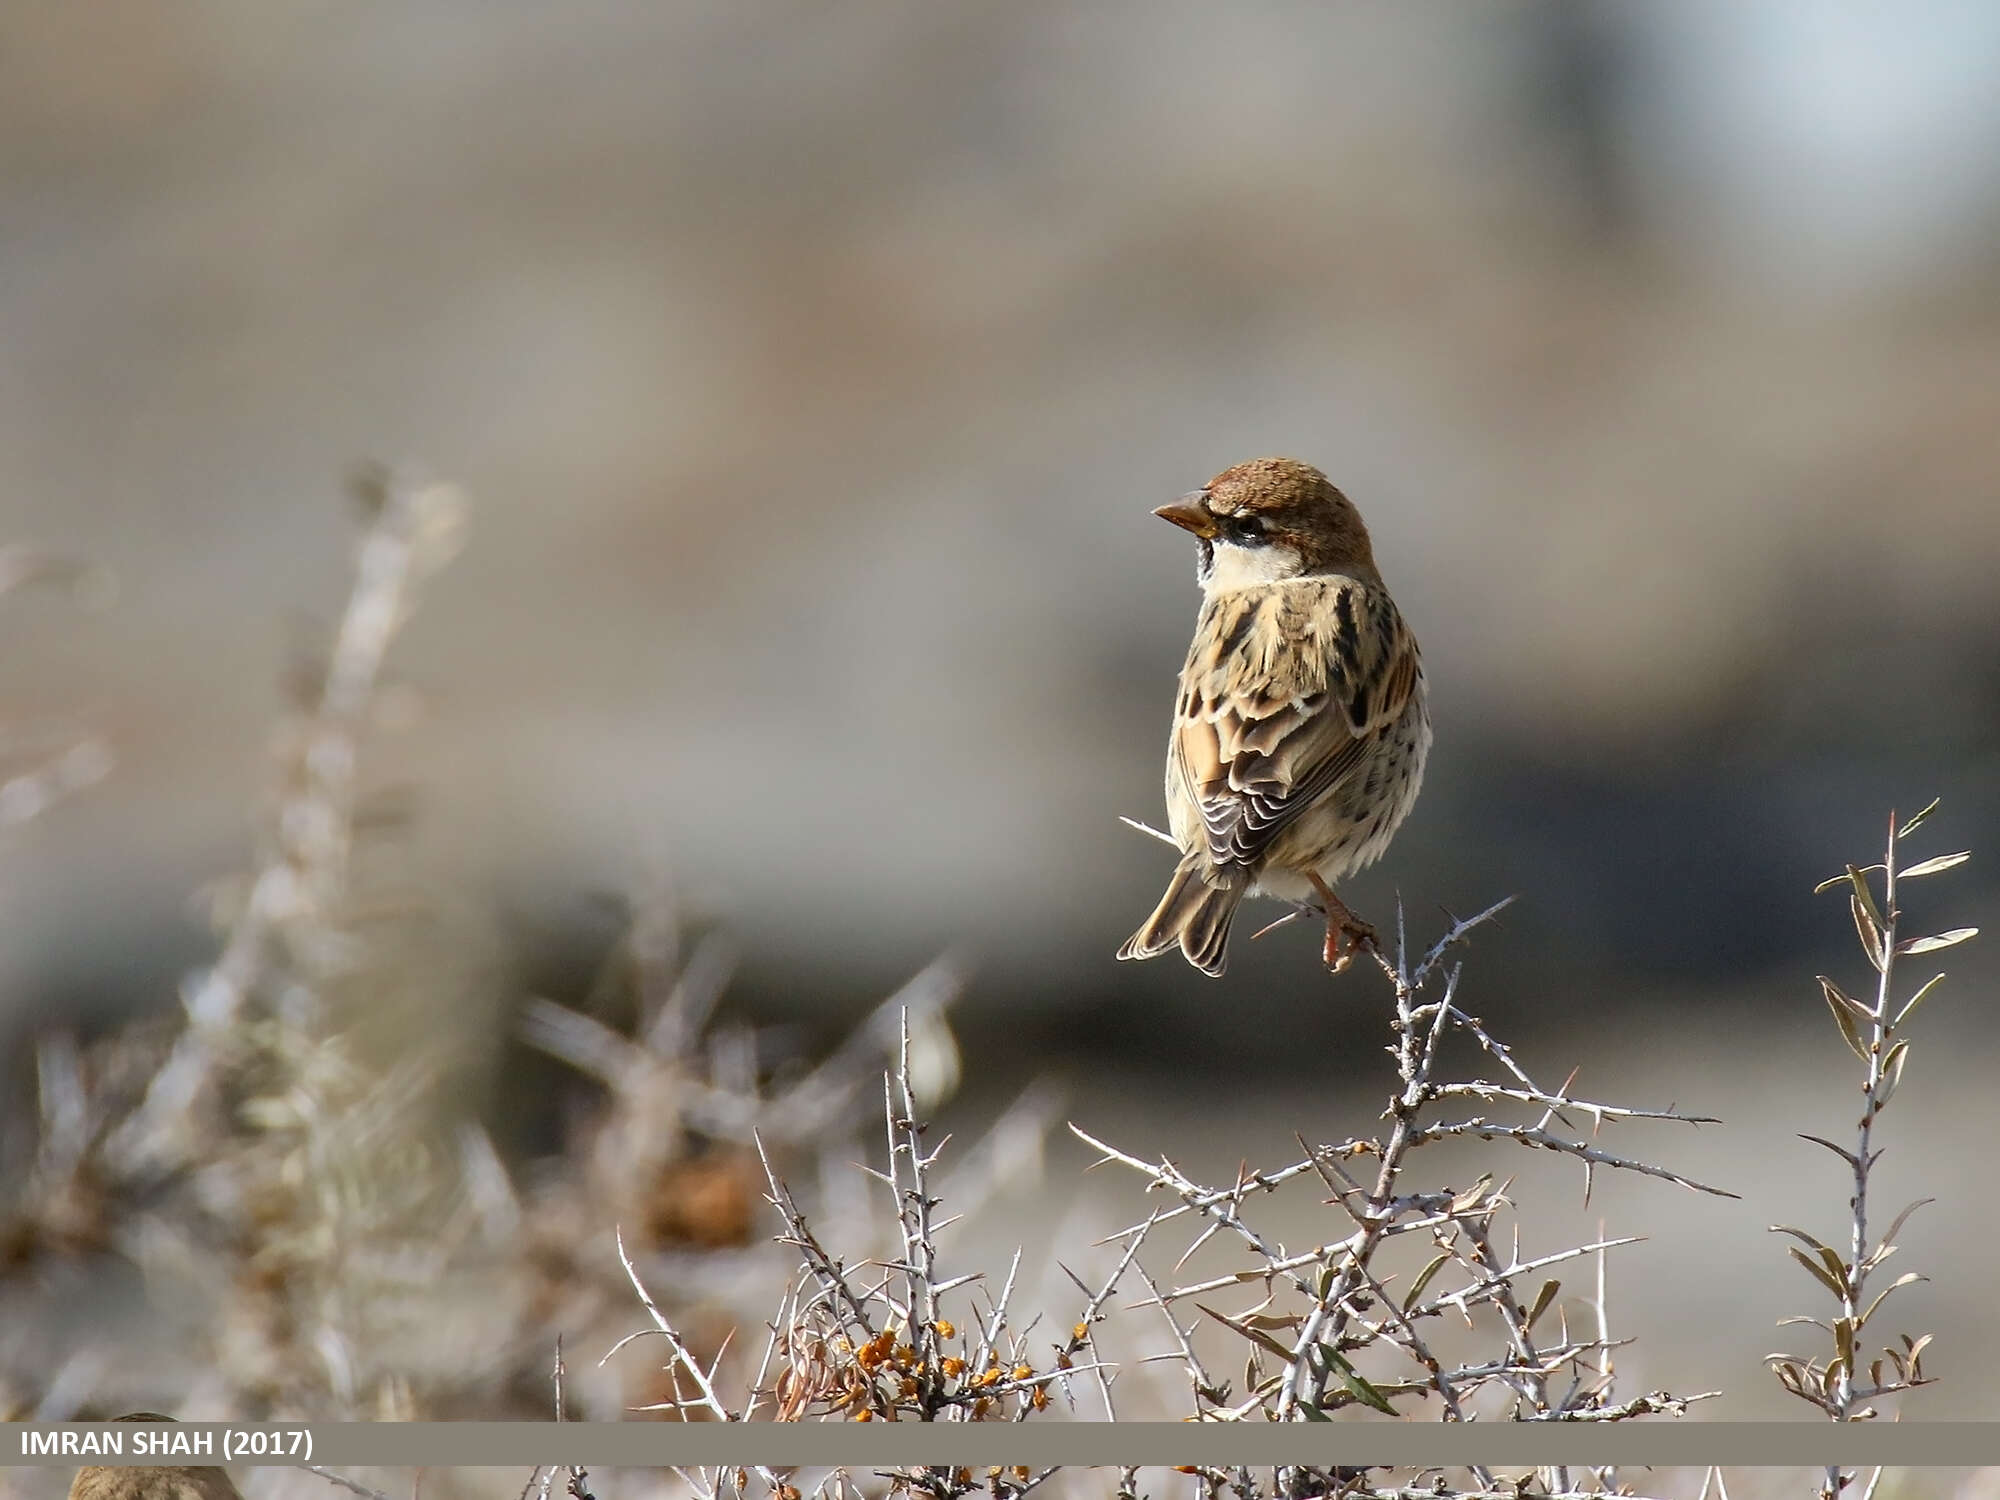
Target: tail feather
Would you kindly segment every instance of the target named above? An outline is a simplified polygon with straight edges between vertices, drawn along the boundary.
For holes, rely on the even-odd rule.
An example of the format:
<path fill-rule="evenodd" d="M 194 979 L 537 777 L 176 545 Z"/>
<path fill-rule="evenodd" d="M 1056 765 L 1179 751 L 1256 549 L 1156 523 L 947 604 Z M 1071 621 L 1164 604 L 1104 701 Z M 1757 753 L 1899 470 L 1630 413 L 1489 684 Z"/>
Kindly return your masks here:
<path fill-rule="evenodd" d="M 1192 965 L 1214 978 L 1225 970 L 1227 938 L 1244 890 L 1236 886 L 1219 887 L 1208 884 L 1190 864 L 1179 867 L 1155 911 L 1117 952 L 1118 959 L 1149 959 L 1178 947 Z"/>

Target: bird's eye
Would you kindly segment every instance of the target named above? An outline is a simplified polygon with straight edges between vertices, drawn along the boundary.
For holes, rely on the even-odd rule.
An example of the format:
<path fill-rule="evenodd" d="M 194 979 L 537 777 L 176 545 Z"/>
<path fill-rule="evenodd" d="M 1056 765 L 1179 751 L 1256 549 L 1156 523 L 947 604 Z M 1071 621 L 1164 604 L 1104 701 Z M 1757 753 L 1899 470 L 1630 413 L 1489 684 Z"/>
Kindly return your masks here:
<path fill-rule="evenodd" d="M 1263 520 L 1255 515 L 1237 515 L 1229 518 L 1223 525 L 1227 539 L 1239 545 L 1258 545 L 1266 539 L 1266 532 Z"/>

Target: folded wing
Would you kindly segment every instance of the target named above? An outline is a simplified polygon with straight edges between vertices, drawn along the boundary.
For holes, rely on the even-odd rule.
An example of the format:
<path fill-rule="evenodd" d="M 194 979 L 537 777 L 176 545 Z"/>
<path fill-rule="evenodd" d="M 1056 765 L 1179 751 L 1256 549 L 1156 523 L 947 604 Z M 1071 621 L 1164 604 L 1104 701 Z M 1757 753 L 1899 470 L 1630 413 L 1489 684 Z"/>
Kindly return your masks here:
<path fill-rule="evenodd" d="M 1299 816 L 1363 765 L 1377 740 L 1401 719 L 1418 684 L 1420 668 L 1414 640 L 1385 591 L 1346 577 L 1314 577 L 1273 588 L 1224 593 L 1210 599 L 1195 637 L 1197 654 L 1205 642 L 1220 644 L 1204 662 L 1191 657 L 1175 728 L 1174 761 L 1199 814 L 1208 861 L 1218 876 L 1253 875 L 1276 840 Z"/>

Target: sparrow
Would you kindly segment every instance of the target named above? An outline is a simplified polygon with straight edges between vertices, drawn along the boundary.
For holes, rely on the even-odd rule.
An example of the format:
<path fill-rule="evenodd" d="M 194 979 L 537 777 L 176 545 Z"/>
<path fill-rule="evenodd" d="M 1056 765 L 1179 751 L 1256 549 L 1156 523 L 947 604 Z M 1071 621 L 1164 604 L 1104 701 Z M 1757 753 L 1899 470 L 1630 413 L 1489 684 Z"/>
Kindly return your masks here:
<path fill-rule="evenodd" d="M 1158 908 L 1118 951 L 1119 959 L 1148 959 L 1178 947 L 1190 963 L 1212 977 L 1223 973 L 1230 926 L 1244 896 L 1256 894 L 1323 910 L 1327 920 L 1323 959 L 1337 973 L 1375 933 L 1336 896 L 1332 884 L 1379 858 L 1416 800 L 1432 736 L 1418 646 L 1377 569 L 1368 532 L 1355 506 L 1319 470 L 1296 460 L 1267 457 L 1228 468 L 1203 487 L 1153 512 L 1197 537 L 1202 606 L 1179 685 L 1166 765 L 1165 789 L 1171 834 L 1183 854 Z"/>
<path fill-rule="evenodd" d="M 77 1470 L 68 1493 L 68 1500 L 242 1500 L 239 1492 L 224 1469 L 211 1466 L 179 1467 L 122 1466 L 117 1467 L 90 1466 Z M 170 1417 L 150 1412 L 137 1412 L 111 1419 L 118 1422 L 173 1422 Z"/>

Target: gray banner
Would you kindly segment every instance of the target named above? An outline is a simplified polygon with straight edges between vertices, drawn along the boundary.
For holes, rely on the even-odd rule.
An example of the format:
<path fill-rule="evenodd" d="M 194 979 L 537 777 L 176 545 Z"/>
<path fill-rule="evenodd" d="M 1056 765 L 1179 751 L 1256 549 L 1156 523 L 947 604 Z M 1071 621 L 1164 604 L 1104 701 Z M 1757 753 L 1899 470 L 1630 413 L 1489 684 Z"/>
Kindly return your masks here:
<path fill-rule="evenodd" d="M 881 1468 L 921 1464 L 1065 1466 L 1269 1465 L 1273 1464 L 1435 1466 L 1488 1465 L 1977 1466 L 2000 1464 L 2000 1423 L 1832 1423 L 1458 1424 L 1375 1422 L 1282 1425 L 1149 1423 L 903 1424 L 520 1423 L 186 1424 L 143 1428 L 132 1424 L 0 1424 L 0 1465 L 303 1463 L 372 1467 L 584 1465 L 602 1467 L 746 1465 Z M 135 1448 L 140 1440 L 160 1444 L 173 1434 L 174 1450 Z"/>

